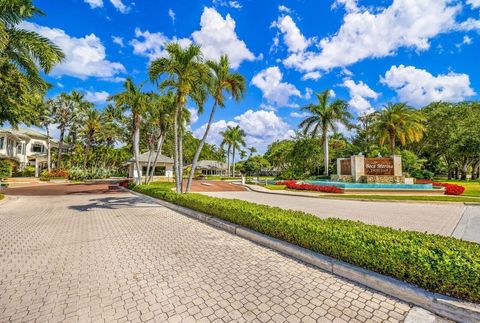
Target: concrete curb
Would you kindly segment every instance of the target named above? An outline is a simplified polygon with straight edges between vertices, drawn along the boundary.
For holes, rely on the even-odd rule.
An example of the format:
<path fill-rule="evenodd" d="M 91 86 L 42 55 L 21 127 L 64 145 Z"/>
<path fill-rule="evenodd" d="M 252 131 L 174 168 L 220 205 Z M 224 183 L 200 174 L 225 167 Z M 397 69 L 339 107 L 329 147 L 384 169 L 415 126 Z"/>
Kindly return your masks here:
<path fill-rule="evenodd" d="M 180 206 L 136 192 L 127 190 L 135 195 L 211 225 L 286 255 L 341 277 L 415 305 L 439 315 L 455 321 L 469 323 L 480 322 L 480 305 L 464 301 L 439 294 L 433 293 L 385 275 L 361 268 L 289 243 L 257 232 L 249 229 L 185 207 Z"/>

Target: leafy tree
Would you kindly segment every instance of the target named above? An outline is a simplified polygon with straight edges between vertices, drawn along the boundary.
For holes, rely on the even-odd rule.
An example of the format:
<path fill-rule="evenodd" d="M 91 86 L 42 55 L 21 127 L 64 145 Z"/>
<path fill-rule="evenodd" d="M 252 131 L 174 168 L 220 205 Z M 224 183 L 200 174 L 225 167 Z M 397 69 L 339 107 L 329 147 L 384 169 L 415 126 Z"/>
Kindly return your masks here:
<path fill-rule="evenodd" d="M 81 134 L 85 141 L 85 147 L 86 153 L 84 157 L 84 169 L 87 165 L 89 156 L 91 152 L 90 150 L 94 143 L 96 137 L 102 128 L 102 123 L 101 115 L 99 111 L 95 109 L 90 109 L 92 110 L 87 111 L 81 130 Z"/>
<path fill-rule="evenodd" d="M 249 147 L 248 149 L 249 153 L 249 157 L 252 157 L 257 151 L 257 149 L 256 148 L 252 146 L 253 147 Z"/>
<path fill-rule="evenodd" d="M 214 118 L 215 111 L 217 106 L 225 107 L 225 93 L 230 94 L 238 102 L 244 95 L 246 88 L 246 82 L 244 77 L 239 73 L 231 73 L 228 57 L 229 56 L 223 55 L 220 58 L 219 62 L 211 61 L 207 61 L 206 64 L 210 69 L 211 73 L 209 88 L 210 93 L 214 101 L 206 128 L 201 140 L 200 144 L 197 149 L 194 156 L 187 184 L 186 190 L 187 194 L 190 191 L 191 185 L 199 157 L 206 140 Z"/>
<path fill-rule="evenodd" d="M 380 111 L 375 112 L 375 120 L 372 131 L 378 138 L 380 145 L 382 145 L 388 140 L 390 147 L 391 156 L 395 154 L 396 140 L 399 140 L 402 145 L 404 145 L 408 142 L 417 142 L 421 140 L 425 131 L 424 124 L 425 120 L 422 113 L 408 106 L 404 103 L 400 103 L 392 104 L 388 104 Z"/>
<path fill-rule="evenodd" d="M 175 91 L 175 98 L 176 106 L 174 118 L 174 164 L 176 180 L 176 189 L 177 193 L 182 193 L 183 171 L 183 131 L 181 127 L 182 114 L 188 97 L 194 101 L 200 113 L 207 98 L 207 86 L 210 76 L 209 68 L 202 62 L 201 55 L 201 50 L 199 46 L 192 44 L 184 49 L 177 43 L 168 43 L 166 47 L 167 56 L 152 61 L 149 67 L 149 76 L 152 81 L 157 81 L 161 88 L 167 88 Z"/>
<path fill-rule="evenodd" d="M 20 23 L 37 15 L 44 15 L 41 11 L 33 5 L 32 0 L 1 0 L 0 5 L 0 125 L 7 121 L 13 126 L 17 126 L 21 122 L 28 124 L 34 124 L 39 113 L 35 109 L 42 100 L 45 92 L 50 86 L 41 78 L 41 72 L 49 73 L 55 65 L 63 60 L 64 55 L 60 49 L 48 39 L 35 32 L 19 28 Z"/>
<path fill-rule="evenodd" d="M 133 152 L 136 163 L 137 174 L 136 181 L 137 185 L 141 183 L 141 179 L 140 172 L 141 170 L 139 162 L 140 148 L 140 129 L 142 118 L 148 106 L 149 100 L 148 95 L 142 91 L 143 84 L 137 86 L 131 78 L 127 78 L 123 85 L 124 89 L 123 91 L 108 98 L 109 101 L 113 101 L 116 107 L 124 111 L 128 111 L 132 114 L 133 137 Z"/>
<path fill-rule="evenodd" d="M 234 127 L 228 126 L 226 130 L 220 133 L 223 137 L 222 146 L 227 144 L 228 148 L 227 153 L 228 165 L 228 169 L 230 174 L 230 150 L 232 154 L 232 161 L 233 169 L 232 176 L 236 175 L 235 174 L 235 160 L 236 150 L 240 150 L 241 148 L 246 146 L 245 139 L 246 135 L 243 129 L 241 129 L 239 125 Z"/>
<path fill-rule="evenodd" d="M 311 116 L 306 117 L 300 124 L 300 126 L 303 130 L 304 135 L 311 133 L 312 137 L 321 136 L 324 153 L 324 174 L 329 175 L 329 156 L 328 133 L 331 131 L 336 132 L 338 128 L 338 124 L 342 124 L 348 127 L 351 127 L 350 120 L 352 116 L 348 109 L 348 105 L 345 101 L 338 99 L 330 103 L 330 90 L 328 89 L 323 92 L 315 94 L 319 103 L 315 104 L 309 104 L 301 109 L 311 114 Z"/>
<path fill-rule="evenodd" d="M 268 160 L 261 156 L 253 156 L 244 161 L 242 167 L 242 172 L 246 174 L 247 175 L 258 175 L 262 170 L 267 169 L 271 167 L 269 162 L 268 161 Z"/>

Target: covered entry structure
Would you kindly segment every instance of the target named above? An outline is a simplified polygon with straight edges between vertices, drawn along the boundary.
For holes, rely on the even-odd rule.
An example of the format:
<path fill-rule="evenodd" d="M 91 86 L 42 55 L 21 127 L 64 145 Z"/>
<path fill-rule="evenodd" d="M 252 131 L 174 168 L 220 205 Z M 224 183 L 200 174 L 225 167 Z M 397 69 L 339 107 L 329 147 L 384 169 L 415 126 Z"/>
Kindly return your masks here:
<path fill-rule="evenodd" d="M 160 155 L 155 165 L 155 177 L 164 177 L 169 178 L 173 177 L 173 170 L 174 160 L 171 158 L 164 155 Z M 156 156 L 156 152 L 145 152 L 139 156 L 140 172 L 140 176 L 146 176 L 149 158 L 152 166 Z M 136 161 L 133 157 L 132 159 L 128 160 L 126 164 L 127 164 L 129 172 L 129 177 L 133 178 L 137 177 Z"/>

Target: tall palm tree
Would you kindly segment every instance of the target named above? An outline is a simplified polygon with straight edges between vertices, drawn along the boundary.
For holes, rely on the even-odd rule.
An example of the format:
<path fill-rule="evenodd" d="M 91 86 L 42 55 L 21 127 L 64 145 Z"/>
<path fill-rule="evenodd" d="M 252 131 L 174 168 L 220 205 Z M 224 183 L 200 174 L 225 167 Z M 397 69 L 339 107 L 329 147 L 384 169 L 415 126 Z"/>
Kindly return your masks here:
<path fill-rule="evenodd" d="M 232 154 L 232 166 L 233 170 L 232 175 L 233 177 L 235 174 L 235 160 L 236 150 L 241 150 L 241 148 L 246 146 L 245 139 L 246 135 L 243 129 L 241 129 L 239 125 L 234 127 L 228 126 L 226 130 L 220 133 L 224 137 L 222 145 L 226 144 L 228 146 L 227 155 L 229 156 L 231 150 Z M 229 176 L 230 174 L 230 163 L 228 162 Z"/>
<path fill-rule="evenodd" d="M 237 102 L 244 96 L 246 89 L 246 82 L 243 74 L 231 72 L 230 67 L 229 60 L 227 55 L 222 55 L 219 61 L 217 62 L 209 60 L 205 64 L 212 70 L 209 87 L 210 93 L 214 100 L 207 125 L 206 129 L 196 150 L 193 160 L 187 184 L 186 190 L 187 194 L 190 190 L 197 163 L 200 155 L 209 133 L 214 117 L 217 106 L 224 108 L 225 106 L 225 94 L 230 94 Z"/>
<path fill-rule="evenodd" d="M 336 132 L 338 129 L 338 124 L 342 124 L 349 128 L 351 127 L 350 120 L 352 116 L 348 109 L 348 103 L 339 99 L 330 102 L 330 90 L 328 89 L 320 93 L 315 94 L 319 103 L 315 104 L 310 104 L 302 108 L 302 111 L 306 111 L 312 115 L 307 117 L 299 125 L 303 130 L 303 134 L 306 135 L 310 133 L 312 137 L 321 136 L 324 153 L 324 174 L 329 175 L 329 160 L 328 133 L 331 131 Z"/>
<path fill-rule="evenodd" d="M 378 138 L 380 145 L 383 145 L 388 139 L 390 147 L 390 154 L 395 155 L 396 141 L 398 139 L 403 146 L 408 142 L 419 142 L 426 130 L 424 125 L 425 119 L 421 112 L 414 109 L 403 103 L 397 103 L 395 104 L 389 103 L 380 111 L 374 112 L 375 120 L 372 129 L 373 132 Z"/>
<path fill-rule="evenodd" d="M 133 133 L 133 151 L 137 173 L 135 180 L 137 184 L 141 184 L 141 170 L 139 161 L 140 149 L 140 131 L 141 121 L 148 105 L 148 94 L 142 91 L 143 84 L 136 86 L 131 78 L 127 78 L 123 85 L 124 89 L 123 91 L 108 98 L 108 101 L 113 101 L 116 107 L 124 111 L 128 111 L 131 113 Z"/>
<path fill-rule="evenodd" d="M 219 133 L 223 138 L 220 146 L 223 151 L 225 146 L 227 147 L 226 151 L 227 169 L 227 176 L 230 176 L 231 172 L 230 162 L 231 158 L 230 159 L 233 142 L 231 135 L 232 131 L 231 130 L 231 126 L 228 126 L 226 130 L 222 131 Z"/>
<path fill-rule="evenodd" d="M 46 85 L 40 75 L 40 70 L 46 73 L 50 72 L 54 65 L 62 61 L 65 56 L 59 47 L 46 38 L 35 32 L 26 30 L 18 27 L 21 22 L 31 18 L 36 15 L 44 15 L 44 13 L 34 6 L 31 0 L 16 0 L 14 1 L 1 1 L 0 6 L 0 55 L 6 58 L 15 65 L 29 77 L 32 82 L 45 87 Z"/>
<path fill-rule="evenodd" d="M 199 112 L 202 112 L 205 101 L 207 97 L 207 86 L 210 76 L 210 72 L 207 66 L 203 63 L 202 59 L 201 50 L 199 46 L 192 44 L 183 49 L 178 43 L 170 43 L 166 45 L 167 57 L 160 58 L 153 61 L 149 67 L 149 75 L 151 80 L 159 83 L 161 89 L 167 88 L 175 91 L 175 96 L 176 106 L 174 118 L 174 164 L 176 180 L 176 189 L 177 193 L 182 193 L 183 171 L 183 150 L 182 143 L 183 131 L 181 125 L 182 116 L 187 98 L 191 98 L 198 107 Z"/>
<path fill-rule="evenodd" d="M 249 156 L 250 157 L 252 157 L 257 151 L 257 149 L 256 148 L 252 146 L 253 147 L 249 147 L 248 149 L 250 153 Z"/>
<path fill-rule="evenodd" d="M 66 93 L 62 93 L 52 101 L 52 109 L 55 123 L 58 124 L 58 128 L 60 131 L 60 135 L 57 156 L 57 163 L 56 168 L 61 170 L 61 162 L 65 138 L 65 134 L 71 125 L 75 122 L 75 119 L 78 115 L 79 107 L 77 102 L 72 99 L 71 95 Z"/>
<path fill-rule="evenodd" d="M 88 161 L 91 147 L 93 146 L 94 141 L 97 134 L 102 128 L 102 122 L 101 115 L 99 111 L 95 109 L 88 110 L 85 115 L 85 118 L 82 124 L 82 127 L 80 131 L 85 140 L 85 149 L 84 164 L 84 168 L 86 168 Z"/>
<path fill-rule="evenodd" d="M 48 101 L 43 103 L 40 110 L 40 123 L 41 127 L 45 129 L 47 137 L 47 168 L 48 172 L 51 172 L 51 143 L 50 128 L 49 128 L 54 122 L 54 114 L 52 100 L 48 100 Z"/>

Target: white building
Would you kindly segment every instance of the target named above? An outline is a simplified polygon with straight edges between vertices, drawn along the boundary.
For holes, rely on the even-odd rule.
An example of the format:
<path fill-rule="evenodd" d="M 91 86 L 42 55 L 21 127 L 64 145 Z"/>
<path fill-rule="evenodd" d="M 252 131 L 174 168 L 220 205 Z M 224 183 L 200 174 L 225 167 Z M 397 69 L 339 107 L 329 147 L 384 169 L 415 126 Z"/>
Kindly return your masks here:
<path fill-rule="evenodd" d="M 35 166 L 35 176 L 39 177 L 42 169 L 47 168 L 47 138 L 46 134 L 30 129 L 10 129 L 0 128 L 0 159 L 7 159 L 13 162 L 13 164 L 21 170 L 28 166 Z M 58 144 L 54 139 L 49 139 L 51 148 L 58 148 Z"/>
<path fill-rule="evenodd" d="M 173 178 L 173 169 L 174 161 L 172 158 L 162 155 L 160 155 L 157 161 L 155 169 L 154 177 L 160 177 Z M 156 152 L 146 152 L 139 155 L 140 172 L 140 176 L 144 176 L 147 172 L 148 162 L 150 156 L 150 162 L 153 166 L 154 159 L 155 161 Z M 134 157 L 133 159 L 128 160 L 126 164 L 129 170 L 129 178 L 136 178 L 137 174 L 136 163 Z"/>

